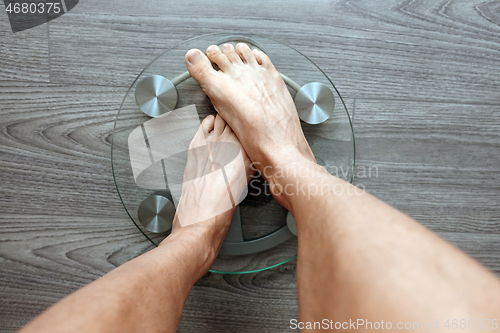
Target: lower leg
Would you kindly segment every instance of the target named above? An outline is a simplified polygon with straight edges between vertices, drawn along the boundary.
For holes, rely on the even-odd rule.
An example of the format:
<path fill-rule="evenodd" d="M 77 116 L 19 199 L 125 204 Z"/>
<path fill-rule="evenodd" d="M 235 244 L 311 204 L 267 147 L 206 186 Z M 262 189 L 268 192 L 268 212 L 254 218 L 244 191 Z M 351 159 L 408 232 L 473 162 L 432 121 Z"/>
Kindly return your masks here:
<path fill-rule="evenodd" d="M 230 224 L 234 209 L 230 209 L 202 221 L 198 220 L 200 216 L 206 216 L 206 210 L 215 207 L 202 207 L 193 199 L 187 206 L 181 199 L 174 222 L 173 231 L 157 248 L 130 261 L 62 300 L 27 325 L 21 332 L 51 333 L 65 332 L 175 332 L 182 314 L 182 308 L 194 283 L 208 271 L 216 257 Z M 207 117 L 201 124 L 199 133 L 202 137 L 192 140 L 201 139 L 206 143 L 222 142 L 239 145 L 237 138 L 221 118 Z M 219 182 L 208 184 L 194 182 L 189 186 L 189 198 L 212 196 L 220 198 L 229 195 L 225 185 Z M 193 154 L 188 156 L 185 176 L 190 176 L 188 172 L 203 172 L 210 161 Z M 250 177 L 249 159 L 243 154 L 244 161 L 247 166 L 246 171 Z M 179 214 L 185 223 L 181 228 Z M 211 150 L 212 157 L 218 152 Z M 188 191 L 184 186 L 182 191 Z"/>
<path fill-rule="evenodd" d="M 224 46 L 222 52 L 214 45 L 207 50 L 208 58 L 199 50 L 190 50 L 186 56 L 186 64 L 192 76 L 199 82 L 219 113 L 223 115 L 235 132 L 253 162 L 257 162 L 260 170 L 269 168 L 277 175 L 280 170 L 306 170 L 310 172 L 307 176 L 265 176 L 272 189 L 290 189 L 290 185 L 296 185 L 296 192 L 290 196 L 285 191 L 274 198 L 292 212 L 297 222 L 299 242 L 298 257 L 298 290 L 301 319 L 306 321 L 327 318 L 334 320 L 364 318 L 376 320 L 425 320 L 437 318 L 489 318 L 500 313 L 500 298 L 492 296 L 500 294 L 500 284 L 497 278 L 480 265 L 409 217 L 366 193 L 356 193 L 353 186 L 328 174 L 325 170 L 316 164 L 303 135 L 293 102 L 283 82 L 265 54 L 259 51 L 251 51 L 247 46 L 239 44 L 235 51 L 230 45 Z M 330 187 L 332 191 L 318 194 L 302 193 L 301 187 L 311 188 L 313 184 L 317 188 Z M 214 71 L 209 60 L 216 63 L 221 71 Z"/>
<path fill-rule="evenodd" d="M 444 323 L 448 318 L 493 318 L 500 313 L 500 283 L 496 277 L 472 259 L 406 215 L 346 182 L 327 174 L 322 167 L 307 162 L 300 166 L 308 165 L 310 177 L 294 178 L 294 182 L 308 186 L 317 185 L 306 196 L 296 193 L 286 198 L 296 219 L 299 241 L 297 277 L 300 315 L 302 321 L 320 321 L 325 318 L 337 321 L 362 319 L 374 322 L 383 320 L 395 323 L 400 321 L 421 322 L 426 325 L 430 319 Z M 276 179 L 276 183 L 289 184 L 292 179 Z M 312 196 L 311 192 L 317 193 L 316 187 L 324 191 Z"/>

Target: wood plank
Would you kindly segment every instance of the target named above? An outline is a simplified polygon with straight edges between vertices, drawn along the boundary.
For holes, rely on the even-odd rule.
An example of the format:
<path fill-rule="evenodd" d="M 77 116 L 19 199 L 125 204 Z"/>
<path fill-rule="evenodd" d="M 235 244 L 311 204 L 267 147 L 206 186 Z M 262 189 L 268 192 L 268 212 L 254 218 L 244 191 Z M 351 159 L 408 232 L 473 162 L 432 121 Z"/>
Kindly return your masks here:
<path fill-rule="evenodd" d="M 443 238 L 459 248 L 481 263 L 500 277 L 500 235 L 496 234 L 471 233 L 447 232 L 440 232 L 439 235 Z"/>
<path fill-rule="evenodd" d="M 263 272 L 245 275 L 227 275 L 211 274 L 198 282 L 193 289 L 187 301 L 179 327 L 178 332 L 282 332 L 289 331 L 289 321 L 293 318 L 298 318 L 298 311 L 296 291 L 296 279 L 295 264 L 288 263 L 277 268 Z"/>
<path fill-rule="evenodd" d="M 2 120 L 0 124 L 0 177 L 1 187 L 0 211 L 10 213 L 103 216 L 123 216 L 124 211 L 119 202 L 114 186 L 111 172 L 110 151 L 110 141 L 114 121 L 125 90 L 120 88 L 109 88 L 86 86 L 73 86 L 15 83 L 4 81 L 0 83 L 0 116 Z"/>
<path fill-rule="evenodd" d="M 3 2 L 0 5 L 0 80 L 12 80 L 36 82 L 50 82 L 50 69 L 48 45 L 48 26 L 44 25 L 38 26 L 31 29 L 16 33 L 12 32 L 7 14 Z"/>
<path fill-rule="evenodd" d="M 0 306 L 0 315 L 1 329 L 7 331 L 15 331 L 36 315 L 68 294 L 89 283 L 105 273 L 145 251 L 151 247 L 127 218 L 103 218 L 38 215 L 9 215 L 1 214 L 0 219 L 2 230 L 0 237 Z"/>
<path fill-rule="evenodd" d="M 161 6 L 156 2 L 149 6 L 137 6 L 121 1 L 109 1 L 105 4 L 89 1 L 51 24 L 51 57 L 61 59 L 61 65 L 53 64 L 51 73 L 55 82 L 101 84 L 127 86 L 145 65 L 166 49 L 183 40 L 206 33 L 224 30 L 239 30 L 264 34 L 290 44 L 311 58 L 329 75 L 345 97 L 356 98 L 414 100 L 465 103 L 499 104 L 500 52 L 496 11 L 478 1 L 466 4 L 452 3 L 448 4 L 431 2 L 378 4 L 369 1 L 355 2 L 315 2 L 314 6 L 306 2 L 291 1 L 281 10 L 252 10 L 244 3 L 227 5 L 224 1 L 199 4 L 180 3 L 170 6 Z M 260 1 L 252 8 L 267 8 L 270 4 Z M 488 14 L 477 15 L 482 11 Z"/>
<path fill-rule="evenodd" d="M 500 208 L 497 203 L 500 192 L 500 114 L 492 111 L 491 106 L 372 100 L 356 100 L 356 136 L 357 158 L 356 182 L 365 186 L 367 191 L 414 217 L 435 231 L 480 232 L 500 233 Z M 372 177 L 368 172 L 372 167 Z"/>

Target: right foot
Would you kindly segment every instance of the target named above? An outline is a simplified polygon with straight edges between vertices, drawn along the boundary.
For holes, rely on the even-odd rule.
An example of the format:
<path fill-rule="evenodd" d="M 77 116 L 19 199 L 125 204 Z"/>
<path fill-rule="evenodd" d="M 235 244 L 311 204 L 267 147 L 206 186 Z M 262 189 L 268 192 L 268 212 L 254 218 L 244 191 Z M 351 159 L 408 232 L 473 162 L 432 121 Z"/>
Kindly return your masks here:
<path fill-rule="evenodd" d="M 313 154 L 304 136 L 293 100 L 283 80 L 267 55 L 259 50 L 251 50 L 245 43 L 239 43 L 235 48 L 230 44 L 226 44 L 222 47 L 222 51 L 215 45 L 210 46 L 207 50 L 208 57 L 198 49 L 189 50 L 185 56 L 186 65 L 191 75 L 201 86 L 212 102 L 215 108 L 232 128 L 250 158 L 257 166 L 261 170 L 268 165 L 273 167 L 302 157 L 309 161 L 316 162 Z M 221 71 L 216 71 L 212 66 L 211 61 L 219 67 Z"/>

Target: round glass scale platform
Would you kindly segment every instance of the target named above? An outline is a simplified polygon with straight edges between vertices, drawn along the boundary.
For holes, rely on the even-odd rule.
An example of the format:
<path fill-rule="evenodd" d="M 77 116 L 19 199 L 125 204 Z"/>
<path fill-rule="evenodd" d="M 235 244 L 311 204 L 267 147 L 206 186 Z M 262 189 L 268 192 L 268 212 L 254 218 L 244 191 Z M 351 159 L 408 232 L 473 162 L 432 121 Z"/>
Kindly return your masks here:
<path fill-rule="evenodd" d="M 155 117 L 186 106 L 195 105 L 200 121 L 208 115 L 217 113 L 199 85 L 187 72 L 184 59 L 185 54 L 189 49 L 197 48 L 203 51 L 212 44 L 222 46 L 225 42 L 235 45 L 239 42 L 244 42 L 252 48 L 258 48 L 268 55 L 286 83 L 297 107 L 304 133 L 319 164 L 323 166 L 331 173 L 348 181 L 352 181 L 355 158 L 355 145 L 351 121 L 345 104 L 337 90 L 326 74 L 309 59 L 291 47 L 266 37 L 244 33 L 214 33 L 190 39 L 167 51 L 151 62 L 134 81 L 124 98 L 117 115 L 113 131 L 111 156 L 114 181 L 122 204 L 134 224 L 152 244 L 157 245 L 170 233 L 172 219 L 176 211 L 168 185 L 168 177 L 165 177 L 165 189 L 153 190 L 141 187 L 136 183 L 131 165 L 128 140 L 133 130 Z M 295 258 L 297 251 L 297 240 L 293 216 L 272 198 L 268 185 L 262 177 L 256 176 L 249 183 L 247 196 L 238 206 L 218 257 L 211 268 L 211 272 L 231 274 L 251 273 L 275 267 Z"/>

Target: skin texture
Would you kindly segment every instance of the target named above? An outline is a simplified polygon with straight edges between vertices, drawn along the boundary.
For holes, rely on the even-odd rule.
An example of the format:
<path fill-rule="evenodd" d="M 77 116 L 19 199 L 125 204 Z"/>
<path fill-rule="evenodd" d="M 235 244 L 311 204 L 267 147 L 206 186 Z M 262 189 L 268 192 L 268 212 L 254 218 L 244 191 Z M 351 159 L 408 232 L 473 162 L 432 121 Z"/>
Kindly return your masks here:
<path fill-rule="evenodd" d="M 500 311 L 500 282 L 492 273 L 409 217 L 348 183 L 327 173 L 315 160 L 302 132 L 295 107 L 286 86 L 266 54 L 239 43 L 235 50 L 229 43 L 221 50 L 216 46 L 208 47 L 206 56 L 199 50 L 190 50 L 186 55 L 186 65 L 193 78 L 198 81 L 218 111 L 217 119 L 208 118 L 200 125 L 207 136 L 214 122 L 212 140 L 230 140 L 241 145 L 246 153 L 247 177 L 251 175 L 248 165 L 250 159 L 266 178 L 276 200 L 293 213 L 296 220 L 299 240 L 297 274 L 300 317 L 301 322 L 312 322 L 327 319 L 340 322 L 361 319 L 373 322 L 422 322 L 422 331 L 429 331 L 427 322 L 439 320 L 439 329 L 432 332 L 450 331 L 443 326 L 447 319 L 496 319 Z M 226 234 L 233 212 L 231 210 L 208 220 L 182 227 L 175 220 L 172 234 L 157 248 L 129 262 L 59 302 L 24 328 L 22 332 L 137 332 L 174 332 L 180 319 L 184 303 L 192 286 L 210 267 Z M 203 194 L 203 186 L 199 185 L 186 197 Z M 217 129 L 218 122 L 231 130 L 227 136 Z M 205 208 L 194 205 L 189 207 L 196 215 L 196 210 Z M 211 61 L 217 64 L 221 71 L 214 70 Z M 224 194 L 224 185 L 216 189 Z M 372 329 L 361 326 L 360 331 Z M 483 327 L 480 332 L 489 331 Z"/>

